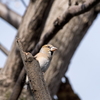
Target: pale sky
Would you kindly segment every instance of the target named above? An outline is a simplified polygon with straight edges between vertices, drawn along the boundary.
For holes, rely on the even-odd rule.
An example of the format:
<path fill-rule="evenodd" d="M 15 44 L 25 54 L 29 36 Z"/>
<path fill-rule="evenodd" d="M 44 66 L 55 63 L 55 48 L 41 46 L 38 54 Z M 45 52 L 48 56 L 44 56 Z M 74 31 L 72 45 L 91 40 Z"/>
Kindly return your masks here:
<path fill-rule="evenodd" d="M 68 76 L 73 89 L 79 96 L 81 99 L 82 100 L 100 100 L 100 77 L 99 79 L 100 73 L 100 44 L 99 46 L 100 40 L 100 13 L 99 15 L 96 20 L 95 20 L 93 24 L 84 38 L 77 49 L 71 61 L 68 72 L 65 74 Z M 6 22 L 0 18 L 0 43 L 1 43 L 9 50 L 10 50 L 12 43 L 16 35 L 17 32 L 18 31 Z M 25 10 L 25 7 L 20 3 L 16 1 L 17 3 L 16 4 L 13 0 L 9 3 L 9 7 L 21 15 L 23 15 Z M 0 67 L 3 67 L 6 60 L 6 56 L 0 51 Z M 28 4 L 28 0 L 26 0 L 27 2 Z"/>

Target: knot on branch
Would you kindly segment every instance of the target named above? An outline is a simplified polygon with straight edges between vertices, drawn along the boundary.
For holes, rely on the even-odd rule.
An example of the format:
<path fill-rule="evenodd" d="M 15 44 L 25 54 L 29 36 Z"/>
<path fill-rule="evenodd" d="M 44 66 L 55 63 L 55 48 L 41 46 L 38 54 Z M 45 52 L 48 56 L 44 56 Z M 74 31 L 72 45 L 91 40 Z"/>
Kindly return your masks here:
<path fill-rule="evenodd" d="M 34 57 L 33 57 L 31 53 L 27 52 L 28 53 L 24 52 L 26 56 L 26 57 L 25 61 L 28 62 L 32 62 Z"/>

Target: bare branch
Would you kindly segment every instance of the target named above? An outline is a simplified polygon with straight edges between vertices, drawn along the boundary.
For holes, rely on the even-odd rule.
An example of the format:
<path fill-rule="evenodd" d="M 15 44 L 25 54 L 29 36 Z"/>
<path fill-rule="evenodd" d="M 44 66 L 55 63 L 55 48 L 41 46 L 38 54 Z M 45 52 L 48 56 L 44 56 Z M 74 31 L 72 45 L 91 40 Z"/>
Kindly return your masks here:
<path fill-rule="evenodd" d="M 24 0 L 21 0 L 21 1 L 26 8 L 27 6 Z"/>
<path fill-rule="evenodd" d="M 8 56 L 9 55 L 9 51 L 0 43 L 0 48 L 4 54 Z"/>
<path fill-rule="evenodd" d="M 22 18 L 21 16 L 10 9 L 5 5 L 0 2 L 0 17 L 7 21 L 9 23 L 17 29 L 18 28 Z"/>
<path fill-rule="evenodd" d="M 49 91 L 44 80 L 42 72 L 40 67 L 38 61 L 35 60 L 31 53 L 27 53 L 23 51 L 23 49 L 22 44 L 20 39 L 17 39 L 17 43 L 19 47 L 20 52 L 25 68 L 27 73 L 30 80 L 30 83 L 32 84 L 30 84 L 32 91 L 34 94 L 34 99 L 37 100 L 51 100 L 51 98 L 49 92 Z"/>
<path fill-rule="evenodd" d="M 42 45 L 47 43 L 56 35 L 59 30 L 63 28 L 63 26 L 69 22 L 73 17 L 79 15 L 88 11 L 92 8 L 98 3 L 100 2 L 100 0 L 88 0 L 87 2 L 81 5 L 74 6 L 70 6 L 65 12 L 62 16 L 62 17 L 57 18 L 54 22 L 52 28 L 51 26 L 51 30 L 50 28 L 47 33 L 43 36 L 40 38 L 40 40 L 33 51 L 32 52 L 33 55 L 36 54 L 41 47 Z"/>

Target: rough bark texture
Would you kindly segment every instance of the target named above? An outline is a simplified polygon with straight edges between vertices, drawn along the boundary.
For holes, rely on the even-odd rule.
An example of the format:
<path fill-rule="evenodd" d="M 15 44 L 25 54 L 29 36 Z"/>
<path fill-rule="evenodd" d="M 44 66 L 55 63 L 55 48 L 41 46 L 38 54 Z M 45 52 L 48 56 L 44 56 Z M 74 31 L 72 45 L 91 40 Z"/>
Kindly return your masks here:
<path fill-rule="evenodd" d="M 64 26 L 62 30 L 60 30 L 57 34 L 50 42 L 52 44 L 57 47 L 58 47 L 58 52 L 55 53 L 50 66 L 45 75 L 45 78 L 50 90 L 52 96 L 57 93 L 59 85 L 61 81 L 61 79 L 64 75 L 67 70 L 68 70 L 68 66 L 70 63 L 71 58 L 73 55 L 77 47 L 84 36 L 91 25 L 95 19 L 98 13 L 98 12 L 97 8 L 93 8 L 93 9 L 86 13 L 79 16 L 73 18 L 68 24 Z M 39 30 L 40 31 L 39 27 L 37 30 L 38 25 L 40 25 L 42 20 L 41 18 L 38 18 L 38 20 L 34 20 L 40 22 L 39 24 L 36 24 L 36 22 L 32 24 L 29 24 L 35 21 L 33 20 L 38 17 L 37 16 L 33 16 L 34 14 L 37 15 L 38 8 L 33 6 L 33 2 L 31 2 L 27 10 L 25 15 L 18 31 L 18 35 L 24 42 L 25 40 L 27 44 L 26 44 L 24 49 L 28 51 L 32 49 L 37 42 L 36 40 L 37 40 L 40 38 L 37 36 L 41 34 L 37 34 Z M 5 65 L 5 67 L 3 71 L 3 74 L 7 75 L 11 81 L 7 82 L 10 83 L 13 79 L 17 79 L 19 73 L 22 67 L 22 62 L 20 58 L 20 56 L 17 49 L 16 48 L 15 43 L 14 41 L 11 52 L 7 61 Z M 65 0 L 55 0 L 55 2 L 52 9 L 43 33 L 42 35 L 51 27 L 53 22 L 56 18 L 57 17 L 63 14 L 65 8 L 66 9 L 68 6 L 68 2 Z M 76 4 L 76 0 L 71 3 L 71 5 Z M 2 91 L 0 94 L 2 95 Z M 35 9 L 34 11 L 31 10 Z M 27 18 L 27 22 L 26 20 Z M 16 73 L 15 71 L 16 69 Z M 36 13 L 35 11 L 36 10 Z M 34 13 L 31 13 L 32 12 Z M 43 16 L 42 17 L 43 19 Z M 34 26 L 36 27 L 33 27 Z"/>

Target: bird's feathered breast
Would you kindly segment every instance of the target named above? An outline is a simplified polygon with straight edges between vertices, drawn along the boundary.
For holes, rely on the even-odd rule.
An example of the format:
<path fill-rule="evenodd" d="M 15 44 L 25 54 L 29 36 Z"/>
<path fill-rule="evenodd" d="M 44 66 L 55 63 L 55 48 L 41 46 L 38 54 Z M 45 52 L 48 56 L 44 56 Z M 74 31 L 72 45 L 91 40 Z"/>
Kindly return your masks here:
<path fill-rule="evenodd" d="M 40 53 L 38 53 L 35 57 L 35 58 L 39 63 L 42 71 L 45 72 L 49 66 L 51 59 L 52 58 L 49 58 L 46 54 Z"/>

